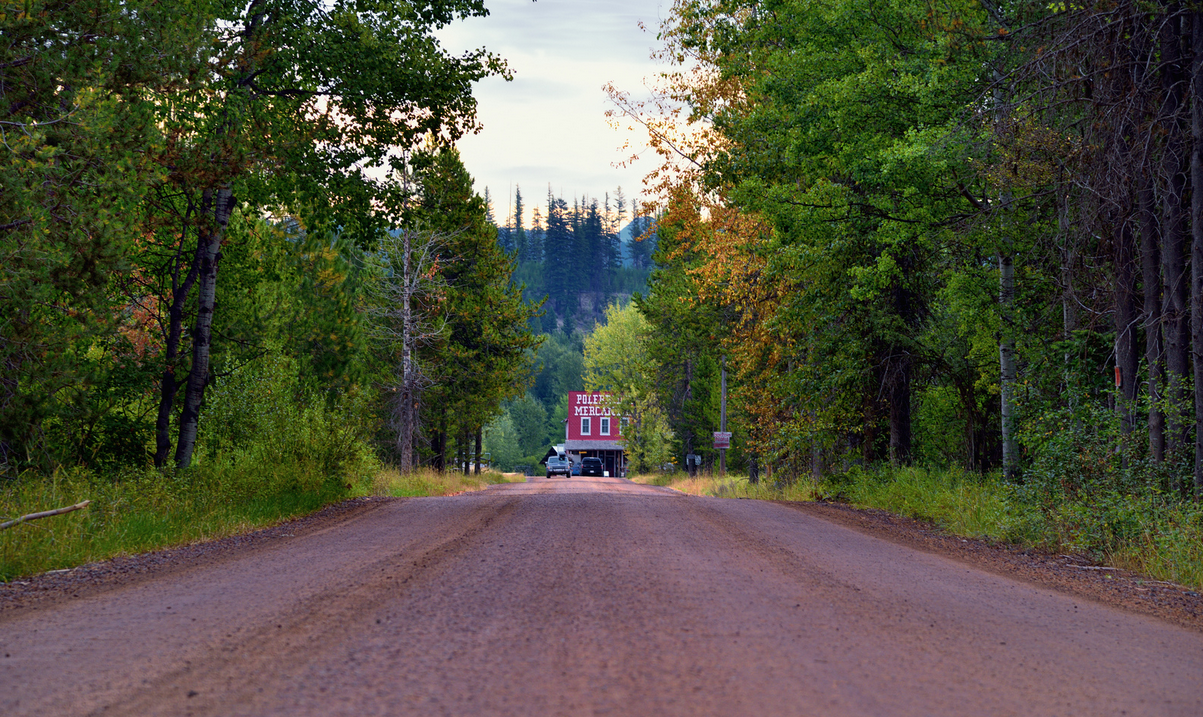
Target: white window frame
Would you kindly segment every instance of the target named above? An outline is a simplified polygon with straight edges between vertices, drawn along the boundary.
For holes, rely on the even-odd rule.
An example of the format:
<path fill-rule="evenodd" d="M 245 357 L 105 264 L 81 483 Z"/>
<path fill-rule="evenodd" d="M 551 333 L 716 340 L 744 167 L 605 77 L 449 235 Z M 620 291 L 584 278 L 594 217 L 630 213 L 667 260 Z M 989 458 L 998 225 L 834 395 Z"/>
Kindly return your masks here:
<path fill-rule="evenodd" d="M 586 436 L 591 434 L 591 417 L 581 417 L 581 435 Z"/>
<path fill-rule="evenodd" d="M 600 423 L 599 428 L 599 435 L 606 436 L 610 436 L 611 420 L 609 417 L 601 417 L 599 420 Z"/>

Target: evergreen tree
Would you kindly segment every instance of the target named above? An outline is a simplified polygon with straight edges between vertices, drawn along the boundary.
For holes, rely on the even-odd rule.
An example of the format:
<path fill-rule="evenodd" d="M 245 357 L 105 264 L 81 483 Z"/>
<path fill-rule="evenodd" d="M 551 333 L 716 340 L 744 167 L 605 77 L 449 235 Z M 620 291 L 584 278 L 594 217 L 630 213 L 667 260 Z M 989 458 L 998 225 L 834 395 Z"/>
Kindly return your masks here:
<path fill-rule="evenodd" d="M 487 221 L 484 200 L 472 192 L 472 181 L 454 148 L 416 154 L 413 161 L 421 190 L 418 204 L 406 215 L 407 223 L 440 233 L 446 238 L 438 248 L 440 277 L 446 287 L 446 331 L 422 350 L 433 384 L 424 395 L 422 409 L 432 464 L 439 469 L 446 468 L 451 440 L 463 466 L 469 462 L 471 442 L 498 413 L 502 401 L 524 394 L 528 380 L 528 352 L 540 342 L 529 330 L 528 323 L 539 308 L 522 300 L 522 287 L 511 283 L 515 262 L 497 246 L 494 227 Z"/>
<path fill-rule="evenodd" d="M 547 223 L 544 242 L 546 285 L 549 299 L 561 315 L 566 315 L 570 309 L 570 301 L 574 284 L 573 276 L 576 253 L 574 243 L 574 233 L 570 225 L 571 218 L 565 200 L 553 196 L 549 189 L 548 200 Z"/>
<path fill-rule="evenodd" d="M 523 214 L 524 208 L 520 187 L 515 187 L 513 226 L 513 236 L 510 249 L 517 253 L 517 258 L 520 263 L 533 261 L 524 226 Z"/>

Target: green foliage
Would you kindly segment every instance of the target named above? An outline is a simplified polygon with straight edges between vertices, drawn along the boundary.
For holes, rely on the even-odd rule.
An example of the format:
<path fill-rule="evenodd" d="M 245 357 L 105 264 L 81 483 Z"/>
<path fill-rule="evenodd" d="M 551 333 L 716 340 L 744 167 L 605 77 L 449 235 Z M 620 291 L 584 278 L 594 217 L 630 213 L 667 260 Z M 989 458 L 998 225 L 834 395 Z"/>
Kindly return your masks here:
<path fill-rule="evenodd" d="M 484 450 L 488 453 L 493 467 L 503 471 L 512 471 L 515 466 L 523 462 L 523 454 L 518 433 L 514 427 L 514 423 L 508 411 L 504 411 L 485 427 L 483 436 Z"/>
<path fill-rule="evenodd" d="M 523 455 L 530 455 L 547 448 L 545 441 L 547 416 L 544 407 L 528 393 L 522 397 L 514 401 L 509 405 L 508 412 L 513 422 L 513 426 L 520 450 Z"/>
<path fill-rule="evenodd" d="M 281 356 L 271 356 L 218 382 L 210 391 L 209 405 L 202 424 L 204 452 L 197 459 L 217 471 L 230 470 L 241 476 L 250 476 L 268 492 L 336 492 L 345 483 L 360 483 L 374 467 L 374 458 L 363 438 L 373 431 L 370 397 L 354 392 L 333 398 L 304 388 L 298 375 L 297 362 Z"/>
<path fill-rule="evenodd" d="M 127 274 L 140 230 L 140 204 L 152 184 L 161 180 L 164 173 L 154 160 L 165 146 L 154 103 L 196 67 L 207 38 L 192 18 L 209 10 L 207 2 L 187 2 L 170 8 L 158 2 L 99 0 L 35 0 L 0 9 L 0 112 L 4 151 L 0 164 L 0 307 L 0 471 L 10 476 L 23 466 L 47 467 L 92 450 L 78 445 L 70 448 L 45 440 L 43 421 L 92 424 L 98 420 L 95 402 L 63 395 L 107 381 L 109 372 L 88 355 L 94 345 L 108 346 L 122 323 L 122 303 L 111 290 Z"/>
<path fill-rule="evenodd" d="M 655 395 L 656 364 L 647 351 L 646 340 L 650 325 L 633 303 L 623 307 L 613 304 L 606 309 L 606 323 L 597 325 L 592 333 L 584 339 L 585 382 L 587 390 L 608 392 L 611 409 L 615 414 L 630 419 L 622 429 L 622 442 L 631 470 L 638 472 L 646 471 L 667 462 L 672 453 L 672 431 Z"/>

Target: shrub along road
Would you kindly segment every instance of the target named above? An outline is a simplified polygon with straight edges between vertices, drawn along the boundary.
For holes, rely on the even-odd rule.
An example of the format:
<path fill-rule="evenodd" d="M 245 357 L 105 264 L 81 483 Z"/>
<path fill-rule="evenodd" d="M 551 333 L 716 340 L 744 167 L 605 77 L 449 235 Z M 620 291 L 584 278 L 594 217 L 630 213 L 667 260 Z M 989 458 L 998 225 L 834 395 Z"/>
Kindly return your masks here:
<path fill-rule="evenodd" d="M 969 565 L 866 535 L 786 506 L 756 501 L 696 498 L 613 479 L 573 479 L 494 486 L 476 494 L 375 503 L 342 521 L 293 532 L 285 525 L 268 538 L 138 579 L 54 600 L 11 603 L 0 615 L 0 714 L 366 715 L 370 714 L 959 715 L 1203 715 L 1203 636 L 1199 632 L 974 569 Z"/>

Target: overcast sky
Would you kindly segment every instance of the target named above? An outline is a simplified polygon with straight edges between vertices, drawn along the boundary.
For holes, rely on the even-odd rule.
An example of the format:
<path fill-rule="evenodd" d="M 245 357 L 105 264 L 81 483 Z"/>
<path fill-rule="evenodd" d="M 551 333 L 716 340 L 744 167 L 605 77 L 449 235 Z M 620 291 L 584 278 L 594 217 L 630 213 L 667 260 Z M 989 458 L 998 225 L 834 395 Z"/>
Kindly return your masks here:
<path fill-rule="evenodd" d="M 608 126 L 604 113 L 609 107 L 602 86 L 608 81 L 638 97 L 646 94 L 643 81 L 661 69 L 650 57 L 661 15 L 670 8 L 670 0 L 485 0 L 491 15 L 459 22 L 437 33 L 446 47 L 455 52 L 484 47 L 507 60 L 515 76 L 512 82 L 491 78 L 477 84 L 474 89 L 484 130 L 457 143 L 479 194 L 488 186 L 499 224 L 505 220 L 514 186 L 520 186 L 527 211 L 545 203 L 548 185 L 571 204 L 573 196 L 600 197 L 620 186 L 630 200 L 641 194 L 643 176 L 653 168 L 645 160 L 623 170 L 612 166 L 626 157 L 619 149 L 627 135 Z M 650 31 L 639 29 L 640 20 Z"/>

